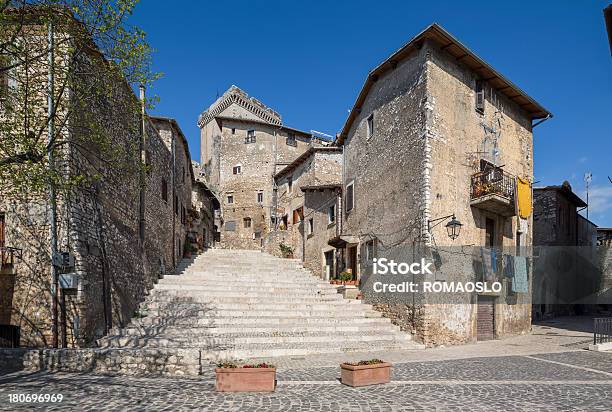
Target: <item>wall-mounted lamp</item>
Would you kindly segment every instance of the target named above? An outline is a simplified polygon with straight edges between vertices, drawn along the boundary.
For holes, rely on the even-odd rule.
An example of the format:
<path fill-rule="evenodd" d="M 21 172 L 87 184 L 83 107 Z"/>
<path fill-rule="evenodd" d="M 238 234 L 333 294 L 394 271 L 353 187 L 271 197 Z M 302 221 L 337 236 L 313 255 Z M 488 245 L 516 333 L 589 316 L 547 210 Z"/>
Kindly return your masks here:
<path fill-rule="evenodd" d="M 451 219 L 445 226 L 447 230 L 448 236 L 453 240 L 459 236 L 462 225 L 456 218 L 454 214 L 446 216 L 430 220 L 428 220 L 428 232 L 431 234 L 432 229 L 442 223 L 446 220 L 450 218 Z"/>

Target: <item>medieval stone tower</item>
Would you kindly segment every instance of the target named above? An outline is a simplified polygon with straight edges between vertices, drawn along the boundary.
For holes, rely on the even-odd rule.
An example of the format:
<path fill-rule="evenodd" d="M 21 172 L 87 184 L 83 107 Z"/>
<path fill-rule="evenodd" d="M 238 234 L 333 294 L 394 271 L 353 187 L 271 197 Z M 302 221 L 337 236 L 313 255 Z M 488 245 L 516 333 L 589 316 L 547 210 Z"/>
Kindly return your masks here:
<path fill-rule="evenodd" d="M 284 126 L 280 115 L 236 86 L 232 86 L 198 117 L 198 125 L 201 131 L 201 156 L 202 172 L 212 188 L 220 196 L 222 215 L 222 223 L 219 228 L 222 247 L 252 249 L 261 247 L 262 238 L 275 226 L 277 201 L 274 189 L 274 174 L 307 150 L 312 145 L 312 137 L 309 133 Z"/>

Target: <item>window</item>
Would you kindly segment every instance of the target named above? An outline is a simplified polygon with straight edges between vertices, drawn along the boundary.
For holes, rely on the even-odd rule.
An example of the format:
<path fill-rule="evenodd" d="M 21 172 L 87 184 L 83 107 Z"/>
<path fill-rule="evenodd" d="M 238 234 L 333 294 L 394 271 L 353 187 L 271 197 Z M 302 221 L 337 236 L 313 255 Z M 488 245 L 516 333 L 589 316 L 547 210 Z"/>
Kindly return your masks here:
<path fill-rule="evenodd" d="M 288 184 L 287 191 L 288 193 L 292 193 L 293 181 L 292 175 L 287 178 L 287 186 Z"/>
<path fill-rule="evenodd" d="M 286 139 L 286 144 L 290 146 L 297 146 L 297 143 L 295 133 L 288 133 L 288 135 Z"/>
<path fill-rule="evenodd" d="M 145 150 L 145 160 L 144 158 L 146 170 L 147 175 L 150 175 L 152 170 L 152 165 L 151 154 L 150 150 Z"/>
<path fill-rule="evenodd" d="M 495 220 L 488 218 L 486 218 L 485 225 L 485 246 L 488 248 L 492 248 L 496 246 Z"/>
<path fill-rule="evenodd" d="M 374 240 L 371 240 L 366 243 L 365 251 L 367 264 L 370 264 L 375 257 L 375 249 Z"/>
<path fill-rule="evenodd" d="M 185 167 L 183 165 L 182 170 L 182 183 L 185 183 L 186 173 Z"/>
<path fill-rule="evenodd" d="M 308 235 L 312 235 L 314 231 L 314 222 L 313 218 L 309 218 L 308 221 Z"/>
<path fill-rule="evenodd" d="M 245 141 L 245 143 L 255 143 L 256 141 L 256 139 L 255 130 L 252 129 L 247 131 L 247 135 Z"/>
<path fill-rule="evenodd" d="M 352 182 L 347 185 L 346 190 L 346 196 L 345 200 L 346 204 L 346 212 L 351 211 L 354 207 L 354 182 Z"/>
<path fill-rule="evenodd" d="M 225 231 L 235 231 L 236 227 L 235 221 L 227 221 L 224 223 Z"/>
<path fill-rule="evenodd" d="M 263 192 L 258 192 L 257 195 L 257 203 L 262 204 L 263 204 L 264 198 L 264 196 Z"/>
<path fill-rule="evenodd" d="M 250 217 L 245 217 L 243 220 L 243 224 L 244 228 L 250 228 L 252 223 L 252 222 Z"/>
<path fill-rule="evenodd" d="M 174 204 L 175 214 L 177 217 L 179 213 L 178 204 L 178 197 L 176 194 L 174 197 Z"/>
<path fill-rule="evenodd" d="M 234 175 L 241 174 L 241 165 L 237 165 L 233 167 L 233 173 Z"/>
<path fill-rule="evenodd" d="M 227 198 L 227 203 L 229 204 L 233 204 L 234 202 L 234 196 L 232 195 L 228 195 Z"/>
<path fill-rule="evenodd" d="M 186 224 L 186 210 L 185 206 L 182 206 L 181 211 L 181 222 L 182 224 Z"/>
<path fill-rule="evenodd" d="M 261 232 L 259 231 L 253 233 L 253 238 L 256 239 L 261 239 Z"/>
<path fill-rule="evenodd" d="M 8 97 L 9 87 L 9 77 L 8 72 L 9 71 L 5 70 L 1 72 L 0 73 L 0 102 Z M 2 59 L 4 58 L 0 57 L 0 67 L 5 67 L 9 65 L 8 63 L 9 63 L 7 59 Z"/>
<path fill-rule="evenodd" d="M 296 224 L 302 221 L 303 219 L 303 207 L 302 207 L 295 209 L 293 212 L 293 223 Z"/>
<path fill-rule="evenodd" d="M 168 198 L 168 190 L 167 183 L 166 179 L 162 178 L 161 185 L 161 195 L 163 200 L 167 202 Z"/>
<path fill-rule="evenodd" d="M 333 205 L 328 208 L 328 224 L 332 224 L 335 223 L 336 217 L 336 207 L 337 206 Z"/>
<path fill-rule="evenodd" d="M 476 111 L 482 114 L 484 113 L 485 107 L 485 91 L 484 82 L 480 80 L 476 80 L 475 101 L 475 107 Z"/>
<path fill-rule="evenodd" d="M 235 128 L 231 128 L 231 134 L 234 135 L 236 134 L 236 129 Z"/>
<path fill-rule="evenodd" d="M 368 139 L 372 137 L 374 133 L 374 114 L 370 114 L 367 119 L 367 135 L 366 135 Z"/>

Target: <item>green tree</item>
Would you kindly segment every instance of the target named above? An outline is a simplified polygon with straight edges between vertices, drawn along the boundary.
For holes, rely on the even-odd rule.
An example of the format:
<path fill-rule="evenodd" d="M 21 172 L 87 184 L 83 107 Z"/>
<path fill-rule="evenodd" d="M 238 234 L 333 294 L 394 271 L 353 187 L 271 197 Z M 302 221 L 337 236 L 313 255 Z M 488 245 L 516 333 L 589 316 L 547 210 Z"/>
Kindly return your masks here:
<path fill-rule="evenodd" d="M 131 89 L 137 85 L 148 85 L 158 77 L 151 69 L 151 50 L 145 39 L 145 33 L 127 22 L 138 0 L 0 0 L 0 193 L 4 198 L 43 195 L 51 183 L 61 192 L 87 181 L 135 172 L 142 164 L 134 162 L 140 131 L 140 105 Z M 48 31 L 50 22 L 53 28 L 54 112 L 48 117 L 49 40 Z M 50 141 L 47 132 L 51 120 L 56 131 Z M 55 160 L 51 166 L 48 161 L 49 150 Z M 75 158 L 79 158 L 78 167 L 74 163 Z"/>

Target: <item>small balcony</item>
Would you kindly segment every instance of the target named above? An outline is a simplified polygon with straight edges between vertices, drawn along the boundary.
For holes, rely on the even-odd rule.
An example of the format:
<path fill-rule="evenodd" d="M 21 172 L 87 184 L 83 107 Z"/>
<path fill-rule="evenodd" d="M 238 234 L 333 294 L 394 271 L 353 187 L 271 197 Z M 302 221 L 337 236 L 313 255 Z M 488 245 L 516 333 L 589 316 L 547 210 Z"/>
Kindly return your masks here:
<path fill-rule="evenodd" d="M 470 197 L 470 206 L 489 211 L 496 214 L 507 217 L 516 215 L 515 198 L 515 176 L 505 172 L 500 167 L 490 167 L 471 176 Z"/>

